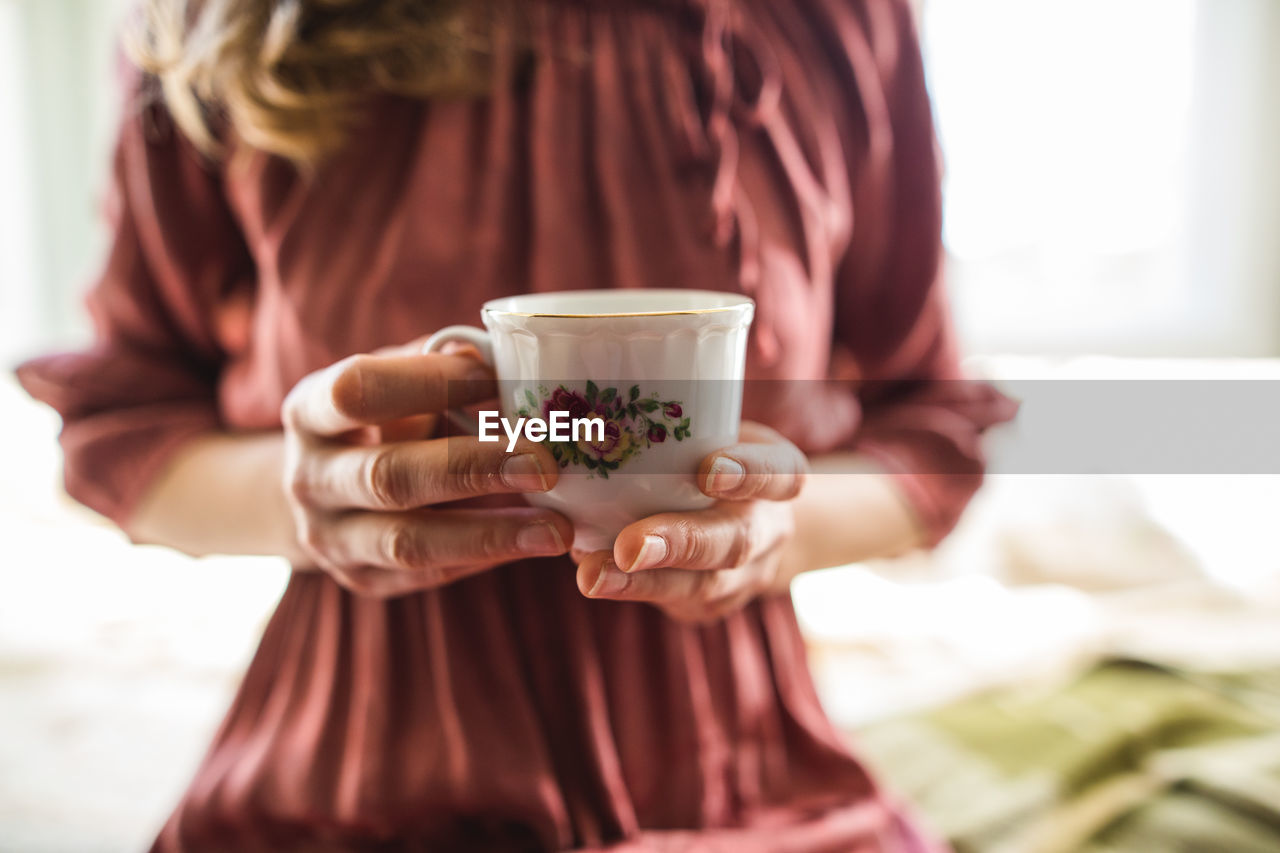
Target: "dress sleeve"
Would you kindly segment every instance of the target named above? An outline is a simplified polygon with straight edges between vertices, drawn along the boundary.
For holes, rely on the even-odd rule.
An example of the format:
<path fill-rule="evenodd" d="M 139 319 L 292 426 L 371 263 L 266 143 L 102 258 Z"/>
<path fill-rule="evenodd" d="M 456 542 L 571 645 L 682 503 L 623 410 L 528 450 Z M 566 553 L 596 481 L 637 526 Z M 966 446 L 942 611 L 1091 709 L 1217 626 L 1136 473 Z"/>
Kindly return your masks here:
<path fill-rule="evenodd" d="M 24 363 L 17 368 L 18 381 L 33 396 L 61 414 L 65 487 L 73 498 L 124 526 L 151 481 L 184 441 L 220 427 L 216 388 L 224 357 L 212 324 L 220 297 L 253 278 L 253 264 L 224 198 L 219 171 L 191 147 L 158 102 L 139 107 L 142 97 L 130 99 L 118 136 L 105 208 L 112 235 L 108 256 L 86 299 L 95 332 L 92 344 L 83 351 L 48 355 Z"/>
<path fill-rule="evenodd" d="M 1017 406 L 990 386 L 963 378 L 942 281 L 941 167 L 913 15 L 906 0 L 874 0 L 854 6 L 859 25 L 845 38 L 862 106 L 846 131 L 851 161 L 860 164 L 851 177 L 855 223 L 849 248 L 838 271 L 835 313 L 835 364 L 844 364 L 856 378 L 863 417 L 853 448 L 878 460 L 891 474 L 924 523 L 930 545 L 939 542 L 953 527 L 982 480 L 985 463 L 980 438 L 988 427 L 1013 417 Z"/>

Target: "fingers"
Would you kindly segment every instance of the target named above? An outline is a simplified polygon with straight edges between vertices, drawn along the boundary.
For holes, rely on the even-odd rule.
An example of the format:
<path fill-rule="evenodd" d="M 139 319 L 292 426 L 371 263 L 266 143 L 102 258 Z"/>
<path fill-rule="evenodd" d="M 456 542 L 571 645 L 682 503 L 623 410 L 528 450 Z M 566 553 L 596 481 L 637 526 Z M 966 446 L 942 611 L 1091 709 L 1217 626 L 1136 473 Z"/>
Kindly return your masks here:
<path fill-rule="evenodd" d="M 588 597 L 661 603 L 701 598 L 715 576 L 711 574 L 673 569 L 663 569 L 632 573 L 621 571 L 607 550 L 590 553 L 579 567 L 578 576 L 580 590 Z"/>
<path fill-rule="evenodd" d="M 436 587 L 489 566 L 528 557 L 551 556 L 566 553 L 573 536 L 571 524 L 562 516 L 549 510 L 530 508 L 509 508 L 477 510 L 445 510 L 426 513 L 357 512 L 333 518 L 306 531 L 307 546 L 328 566 L 367 567 L 413 573 L 417 588 Z"/>
<path fill-rule="evenodd" d="M 801 490 L 808 468 L 807 458 L 796 446 L 777 433 L 759 424 L 744 424 L 741 433 L 743 442 L 712 453 L 702 461 L 697 475 L 699 488 L 709 496 L 724 500 L 761 500 L 784 501 L 795 498 Z"/>
<path fill-rule="evenodd" d="M 668 567 L 699 571 L 730 568 L 742 565 L 772 550 L 790 534 L 791 514 L 779 504 L 725 503 L 706 510 L 687 513 L 668 513 L 651 516 L 629 525 L 616 538 L 612 555 L 619 570 L 629 573 Z"/>
<path fill-rule="evenodd" d="M 668 615 L 680 621 L 705 622 L 717 619 L 740 607 L 752 597 L 752 581 L 749 573 L 740 571 L 702 572 L 673 569 L 659 569 L 633 573 L 621 572 L 607 550 L 590 553 L 578 567 L 577 582 L 580 590 L 587 598 L 650 603 L 659 607 Z"/>
<path fill-rule="evenodd" d="M 548 450 L 540 444 L 522 441 L 511 454 L 501 444 L 483 443 L 469 436 L 444 439 L 395 443 L 372 446 L 320 446 L 299 457 L 290 485 L 294 497 L 309 506 L 326 509 L 404 510 L 488 494 L 545 492 L 554 486 L 558 478 L 558 466 Z"/>
<path fill-rule="evenodd" d="M 470 356 L 433 353 L 421 355 L 356 355 L 338 362 L 303 379 L 286 398 L 282 415 L 292 427 L 312 434 L 332 436 L 365 426 L 374 425 L 418 415 L 438 412 L 491 398 L 497 392 L 492 370 Z"/>

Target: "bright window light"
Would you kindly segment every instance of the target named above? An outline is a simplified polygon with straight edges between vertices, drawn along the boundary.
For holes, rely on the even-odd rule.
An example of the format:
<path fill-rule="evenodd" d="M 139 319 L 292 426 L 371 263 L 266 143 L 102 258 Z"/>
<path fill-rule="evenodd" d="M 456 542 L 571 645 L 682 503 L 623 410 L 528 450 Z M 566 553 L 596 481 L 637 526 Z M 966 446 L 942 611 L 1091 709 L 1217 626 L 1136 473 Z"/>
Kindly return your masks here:
<path fill-rule="evenodd" d="M 1165 312 L 1185 301 L 1186 265 L 1182 253 L 1190 196 L 1190 133 L 1195 60 L 1195 0 L 930 0 L 925 5 L 924 31 L 930 83 L 947 164 L 945 230 L 958 318 L 976 348 L 1034 349 L 1057 337 L 1079 343 L 1101 336 L 1130 335 L 1151 319 L 1153 301 Z"/>

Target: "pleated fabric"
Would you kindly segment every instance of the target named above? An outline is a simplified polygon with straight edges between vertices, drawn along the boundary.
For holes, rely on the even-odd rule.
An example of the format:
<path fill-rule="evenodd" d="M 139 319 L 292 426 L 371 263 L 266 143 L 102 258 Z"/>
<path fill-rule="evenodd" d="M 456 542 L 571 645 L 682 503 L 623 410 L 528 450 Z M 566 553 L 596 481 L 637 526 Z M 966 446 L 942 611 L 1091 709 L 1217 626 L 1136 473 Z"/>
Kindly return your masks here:
<path fill-rule="evenodd" d="M 99 335 L 91 349 L 36 359 L 18 369 L 24 387 L 62 413 L 67 487 L 73 496 L 124 525 L 157 471 L 188 439 L 212 429 L 278 429 L 282 398 L 302 376 L 347 355 L 417 338 L 450 323 L 475 323 L 484 300 L 515 293 L 610 287 L 686 287 L 745 292 L 759 304 L 748 356 L 747 416 L 773 424 L 811 453 L 856 449 L 875 457 L 895 476 L 935 542 L 948 532 L 982 477 L 981 432 L 1013 411 L 995 391 L 961 381 L 940 278 L 940 172 L 916 36 L 906 0 L 533 0 L 499 9 L 493 41 L 493 94 L 454 100 L 376 99 L 347 147 L 308 178 L 277 159 L 250 151 L 213 165 L 196 154 L 157 101 L 135 101 L 121 129 L 109 206 L 116 239 L 88 302 Z M 766 598 L 711 626 L 678 625 L 647 605 L 588 601 L 577 591 L 569 559 L 514 563 L 435 591 L 384 601 L 357 598 L 320 573 L 295 572 L 210 750 L 155 844 L 155 851 L 351 850 L 918 851 L 932 846 L 873 781 L 826 718 L 815 694 L 789 598 Z"/>

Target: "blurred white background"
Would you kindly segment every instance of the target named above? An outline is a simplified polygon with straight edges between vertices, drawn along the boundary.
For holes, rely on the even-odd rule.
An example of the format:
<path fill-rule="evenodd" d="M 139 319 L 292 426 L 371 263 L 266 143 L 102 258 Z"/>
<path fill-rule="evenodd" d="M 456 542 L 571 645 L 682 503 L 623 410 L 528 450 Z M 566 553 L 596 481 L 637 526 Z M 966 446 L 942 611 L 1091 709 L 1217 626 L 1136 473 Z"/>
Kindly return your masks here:
<path fill-rule="evenodd" d="M 928 69 L 948 168 L 946 229 L 957 318 L 976 368 L 992 376 L 1280 378 L 1280 212 L 1280 3 L 1275 0 L 926 0 L 923 20 Z M 1117 650 L 1201 662 L 1258 663 L 1280 659 L 1280 562 L 1273 534 L 1280 493 L 1275 477 L 1000 478 L 981 496 L 953 539 L 933 558 L 823 572 L 801 580 L 795 592 L 828 708 L 849 727 L 1001 682 L 1054 672 Z M 6 425 L 0 468 L 0 693 L 0 850 L 130 850 L 144 845 L 175 800 L 226 703 L 286 576 L 276 560 L 191 560 L 157 548 L 137 548 L 59 493 L 55 416 L 29 402 L 5 374 L 0 377 L 0 417 Z M 105 244 L 96 209 L 114 123 L 113 29 L 128 0 L 0 0 L 0 363 L 83 342 L 88 331 L 78 300 Z"/>
<path fill-rule="evenodd" d="M 970 352 L 1254 357 L 1280 354 L 1280 160 L 1280 5 L 1272 0 L 927 0 L 922 22 L 931 88 L 948 167 L 946 229 L 957 315 Z M 104 246 L 95 203 L 115 122 L 114 27 L 131 0 L 0 0 L 0 231 L 0 357 L 8 361 L 55 344 L 75 344 L 87 332 L 76 301 Z"/>
<path fill-rule="evenodd" d="M 1265 0 L 932 0 L 925 7 L 925 29 L 931 85 L 948 167 L 946 229 L 956 306 L 971 351 L 1196 356 L 1266 356 L 1280 354 L 1280 192 L 1280 32 L 1280 4 Z"/>

